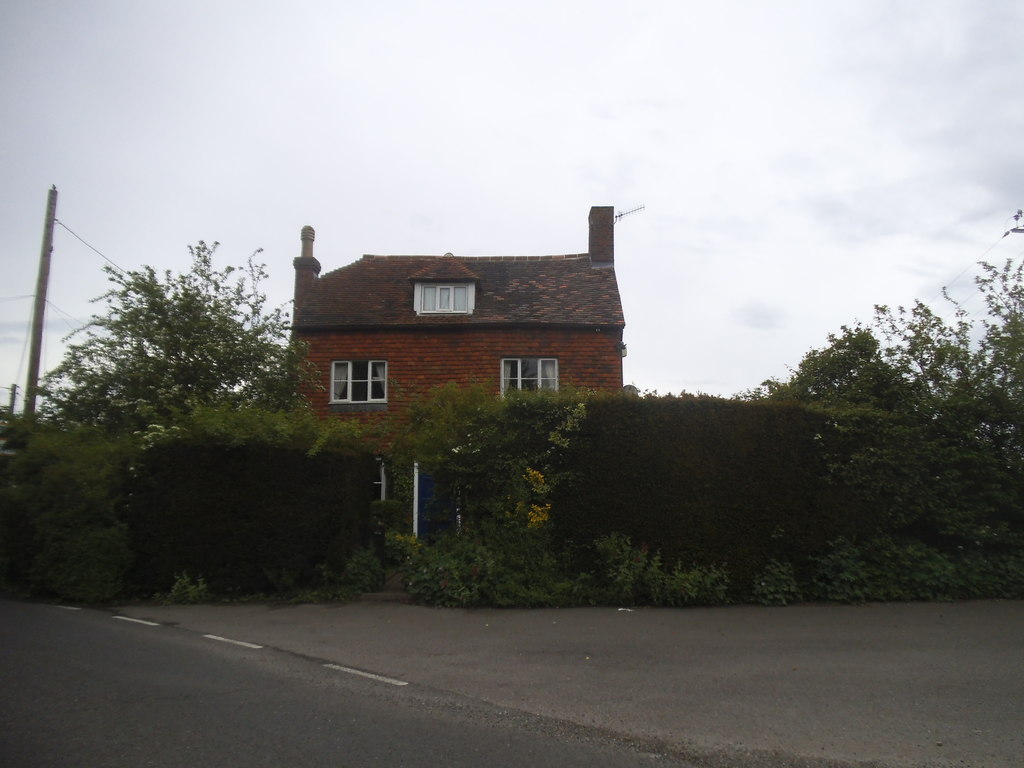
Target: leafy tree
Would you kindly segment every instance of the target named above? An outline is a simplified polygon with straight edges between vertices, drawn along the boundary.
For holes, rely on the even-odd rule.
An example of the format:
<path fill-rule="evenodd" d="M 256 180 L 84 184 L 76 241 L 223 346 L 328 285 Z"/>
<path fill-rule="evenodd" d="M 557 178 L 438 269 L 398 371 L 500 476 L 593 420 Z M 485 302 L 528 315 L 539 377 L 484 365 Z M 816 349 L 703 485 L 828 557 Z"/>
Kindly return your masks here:
<path fill-rule="evenodd" d="M 982 265 L 984 273 L 976 281 L 985 298 L 989 316 L 984 322 L 985 331 L 981 344 L 981 355 L 985 365 L 987 389 L 986 395 L 992 416 L 990 437 L 997 448 L 1006 454 L 1007 461 L 1016 463 L 1019 468 L 1024 464 L 1024 260 L 1015 267 L 1009 261 L 1000 269 L 987 264 Z"/>
<path fill-rule="evenodd" d="M 280 307 L 269 311 L 260 285 L 266 277 L 265 267 L 250 257 L 245 267 L 216 268 L 213 262 L 218 243 L 209 246 L 203 241 L 189 248 L 192 259 L 191 269 L 178 275 L 166 270 L 161 277 L 150 265 L 129 272 L 105 267 L 113 288 L 96 300 L 105 302 L 106 312 L 75 333 L 85 337 L 69 347 L 62 363 L 47 376 L 45 414 L 63 423 L 100 425 L 114 431 L 136 431 L 153 424 L 168 424 L 202 406 L 252 406 L 268 409 L 288 409 L 301 403 L 297 385 L 301 376 L 312 375 L 304 364 L 301 345 L 288 341 L 288 319 Z"/>
<path fill-rule="evenodd" d="M 768 380 L 752 395 L 753 399 L 766 397 L 777 400 L 797 400 L 803 402 L 833 405 L 876 407 L 886 410 L 897 410 L 913 396 L 914 385 L 894 363 L 888 359 L 879 340 L 871 329 L 859 325 L 854 327 L 843 326 L 840 334 L 829 334 L 829 346 L 808 353 L 788 381 Z"/>
<path fill-rule="evenodd" d="M 1008 528 L 1024 522 L 1024 441 L 1021 430 L 1024 423 L 1024 265 L 1014 266 L 1011 259 L 1001 268 L 983 262 L 975 282 L 987 306 L 987 316 L 977 323 L 963 306 L 946 296 L 954 311 L 949 322 L 919 300 L 910 308 L 877 307 L 873 327 L 843 328 L 840 335 L 830 335 L 828 347 L 808 353 L 787 382 L 767 381 L 753 396 L 811 402 L 829 411 L 837 428 L 829 441 L 836 474 L 859 489 L 865 500 L 876 508 L 884 527 L 939 541 L 957 541 L 986 546 L 1007 540 Z"/>
<path fill-rule="evenodd" d="M 879 308 L 877 322 L 889 342 L 886 353 L 895 365 L 902 367 L 921 390 L 917 414 L 920 424 L 927 426 L 937 447 L 945 453 L 941 467 L 943 481 L 955 480 L 959 494 L 946 487 L 947 509 L 975 509 L 979 520 L 985 520 L 979 536 L 968 536 L 982 539 L 993 530 L 987 523 L 1021 522 L 1024 517 L 1022 490 L 1024 486 L 1024 385 L 1024 265 L 1009 260 L 1001 267 L 981 262 L 982 273 L 974 279 L 988 311 L 977 323 L 963 306 L 946 297 L 954 305 L 954 319 L 947 323 L 918 301 L 911 310 Z M 962 513 L 957 524 L 967 532 Z"/>

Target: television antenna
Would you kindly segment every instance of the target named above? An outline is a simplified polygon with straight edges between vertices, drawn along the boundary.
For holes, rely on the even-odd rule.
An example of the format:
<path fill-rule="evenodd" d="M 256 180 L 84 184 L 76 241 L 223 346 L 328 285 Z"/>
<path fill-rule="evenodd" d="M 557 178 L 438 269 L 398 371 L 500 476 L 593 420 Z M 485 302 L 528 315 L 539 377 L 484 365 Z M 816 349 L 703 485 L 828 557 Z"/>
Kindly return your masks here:
<path fill-rule="evenodd" d="M 622 212 L 616 213 L 614 217 L 614 223 L 618 223 L 623 217 L 636 213 L 641 212 L 645 210 L 645 205 L 640 205 L 629 210 Z"/>

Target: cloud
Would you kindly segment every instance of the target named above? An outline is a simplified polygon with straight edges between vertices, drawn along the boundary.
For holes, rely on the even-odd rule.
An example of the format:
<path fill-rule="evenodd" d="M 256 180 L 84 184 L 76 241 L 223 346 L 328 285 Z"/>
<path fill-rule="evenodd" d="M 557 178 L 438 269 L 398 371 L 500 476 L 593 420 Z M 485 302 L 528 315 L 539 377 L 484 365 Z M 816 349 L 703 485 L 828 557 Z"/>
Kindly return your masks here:
<path fill-rule="evenodd" d="M 0 320 L 0 344 L 5 345 L 15 345 L 24 346 L 28 333 L 30 319 L 27 314 L 26 317 L 20 321 L 16 320 Z"/>
<path fill-rule="evenodd" d="M 8 294 L 33 292 L 45 193 L 51 183 L 59 188 L 58 218 L 122 267 L 186 268 L 189 242 L 220 240 L 223 263 L 241 263 L 255 247 L 265 247 L 271 305 L 288 302 L 300 227 L 317 227 L 317 256 L 329 271 L 368 253 L 551 254 L 585 251 L 589 206 L 647 207 L 616 226 L 618 272 L 627 322 L 627 374 L 643 389 L 738 392 L 792 365 L 839 326 L 870 314 L 873 303 L 902 304 L 933 296 L 1003 235 L 1006 215 L 1024 205 L 1023 102 L 1020 97 L 1022 6 L 993 0 L 936 0 L 927 10 L 876 0 L 840 4 L 795 0 L 769 6 L 731 0 L 706 5 L 650 0 L 625 13 L 611 0 L 522 1 L 501 10 L 460 2 L 361 4 L 308 1 L 288 8 L 259 2 L 240 15 L 234 2 L 167 4 L 99 2 L 82 8 L 13 0 L 0 27 L 0 86 L 18 106 L 0 125 L 4 185 L 0 192 L 0 265 Z M 99 256 L 58 231 L 49 296 L 70 317 L 88 317 L 108 286 Z M 0 303 L 0 338 L 23 338 L 26 305 Z M 0 357 L 0 381 L 15 375 L 19 344 L 7 342 Z M 988 257 L 998 261 L 1010 246 L 1006 239 Z"/>
<path fill-rule="evenodd" d="M 785 327 L 788 315 L 785 309 L 779 306 L 773 306 L 756 299 L 750 299 L 743 304 L 733 309 L 731 315 L 741 326 L 759 331 L 775 331 Z"/>

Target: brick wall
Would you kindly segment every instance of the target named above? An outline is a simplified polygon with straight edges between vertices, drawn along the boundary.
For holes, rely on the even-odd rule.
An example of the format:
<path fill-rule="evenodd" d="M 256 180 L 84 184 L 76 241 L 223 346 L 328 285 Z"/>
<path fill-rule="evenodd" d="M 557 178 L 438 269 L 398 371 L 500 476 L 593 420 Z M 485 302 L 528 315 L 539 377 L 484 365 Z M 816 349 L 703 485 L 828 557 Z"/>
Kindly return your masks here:
<path fill-rule="evenodd" d="M 461 384 L 481 383 L 499 390 L 500 362 L 503 357 L 553 357 L 558 359 L 560 385 L 616 391 L 622 387 L 621 329 L 489 328 L 462 328 L 455 329 L 397 329 L 333 332 L 306 332 L 299 335 L 309 346 L 309 358 L 318 368 L 324 388 L 329 388 L 331 362 L 337 360 L 382 359 L 388 362 L 388 413 L 401 412 L 415 399 L 437 385 L 453 382 Z M 329 414 L 329 391 L 307 393 L 316 411 L 322 415 Z M 375 418 L 372 414 L 357 414 L 358 419 Z"/>

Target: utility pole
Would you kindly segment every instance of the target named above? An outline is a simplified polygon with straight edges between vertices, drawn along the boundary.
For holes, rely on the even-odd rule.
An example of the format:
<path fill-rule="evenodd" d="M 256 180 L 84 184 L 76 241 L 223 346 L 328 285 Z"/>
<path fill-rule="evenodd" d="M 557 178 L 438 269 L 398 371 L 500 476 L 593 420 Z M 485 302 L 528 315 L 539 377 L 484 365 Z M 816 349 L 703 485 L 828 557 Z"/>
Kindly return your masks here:
<path fill-rule="evenodd" d="M 56 215 L 57 190 L 54 184 L 49 190 L 38 276 L 35 297 L 30 353 L 29 368 L 25 391 L 24 414 L 32 416 L 35 412 L 38 384 L 47 289 L 48 285 L 54 226 Z"/>
<path fill-rule="evenodd" d="M 15 407 L 17 391 L 18 386 L 15 382 L 10 388 L 10 392 L 9 415 L 13 416 Z"/>

